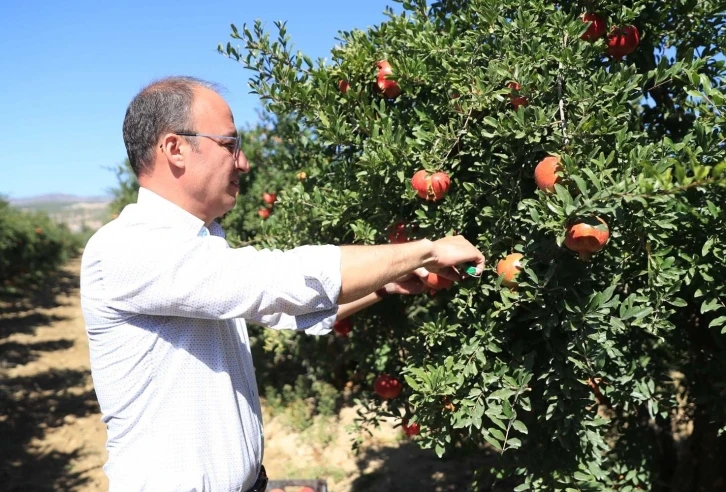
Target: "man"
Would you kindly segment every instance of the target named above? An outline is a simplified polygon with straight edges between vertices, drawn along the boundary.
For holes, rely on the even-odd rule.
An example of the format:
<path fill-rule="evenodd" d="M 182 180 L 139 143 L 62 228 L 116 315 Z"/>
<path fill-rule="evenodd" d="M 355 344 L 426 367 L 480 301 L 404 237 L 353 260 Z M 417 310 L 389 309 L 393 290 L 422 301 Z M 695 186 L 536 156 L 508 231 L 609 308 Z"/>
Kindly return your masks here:
<path fill-rule="evenodd" d="M 327 334 L 335 321 L 378 301 L 380 289 L 400 293 L 421 291 L 406 277 L 421 267 L 458 279 L 452 266 L 472 261 L 481 274 L 485 257 L 462 236 L 382 246 L 305 246 L 287 252 L 228 247 L 216 219 L 235 206 L 239 174 L 249 171 L 229 106 L 210 84 L 193 78 L 176 77 L 160 80 L 143 89 L 131 102 L 124 118 L 123 135 L 129 159 L 141 187 L 137 204 L 127 205 L 118 218 L 100 229 L 87 244 L 83 256 L 81 278 L 82 305 L 89 338 L 93 380 L 108 432 L 108 461 L 104 468 L 109 478 L 111 491 L 233 491 L 264 490 L 262 421 L 245 320 L 276 328 L 304 330 L 310 334 Z"/>

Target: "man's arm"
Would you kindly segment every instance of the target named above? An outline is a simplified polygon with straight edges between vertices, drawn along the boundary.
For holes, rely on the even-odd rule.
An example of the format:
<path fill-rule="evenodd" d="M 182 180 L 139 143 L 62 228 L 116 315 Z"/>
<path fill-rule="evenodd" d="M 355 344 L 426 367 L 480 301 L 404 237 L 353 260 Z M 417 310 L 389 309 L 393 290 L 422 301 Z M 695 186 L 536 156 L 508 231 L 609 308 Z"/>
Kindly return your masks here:
<path fill-rule="evenodd" d="M 482 273 L 485 261 L 483 255 L 471 243 L 461 236 L 449 236 L 435 241 L 423 240 L 400 244 L 368 246 L 341 246 L 341 290 L 338 299 L 338 305 L 346 304 L 362 299 L 387 284 L 422 267 L 453 280 L 459 280 L 460 276 L 450 268 L 468 262 L 475 264 L 477 275 Z"/>

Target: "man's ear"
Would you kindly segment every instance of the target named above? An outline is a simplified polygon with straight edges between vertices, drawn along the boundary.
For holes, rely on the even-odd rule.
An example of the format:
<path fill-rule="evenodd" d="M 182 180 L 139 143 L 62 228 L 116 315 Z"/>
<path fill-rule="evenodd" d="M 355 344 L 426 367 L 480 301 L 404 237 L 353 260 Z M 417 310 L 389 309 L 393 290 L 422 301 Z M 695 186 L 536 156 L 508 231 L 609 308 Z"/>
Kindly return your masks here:
<path fill-rule="evenodd" d="M 178 135 L 170 133 L 163 136 L 159 145 L 158 150 L 163 153 L 170 165 L 171 165 L 179 169 L 184 169 L 185 165 L 184 154 L 188 148 L 188 143 Z"/>

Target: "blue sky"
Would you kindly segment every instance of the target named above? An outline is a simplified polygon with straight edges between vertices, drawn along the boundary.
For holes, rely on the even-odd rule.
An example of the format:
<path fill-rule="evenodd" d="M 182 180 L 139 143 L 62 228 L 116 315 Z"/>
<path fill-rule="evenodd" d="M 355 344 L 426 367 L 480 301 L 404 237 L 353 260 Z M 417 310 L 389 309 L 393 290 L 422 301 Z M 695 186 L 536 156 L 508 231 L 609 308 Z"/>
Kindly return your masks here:
<path fill-rule="evenodd" d="M 258 98 L 248 93 L 247 80 L 250 74 L 237 63 L 216 53 L 217 44 L 229 41 L 230 23 L 240 26 L 260 18 L 271 31 L 275 20 L 288 20 L 288 31 L 296 47 L 313 58 L 328 57 L 338 32 L 380 24 L 387 17 L 382 13 L 388 4 L 400 13 L 401 6 L 391 0 L 365 0 L 360 2 L 279 0 L 248 1 L 130 0 L 115 2 L 80 0 L 61 2 L 54 0 L 26 1 L 6 0 L 0 16 L 0 163 L 0 195 L 17 198 L 49 193 L 64 193 L 88 196 L 104 194 L 115 182 L 115 175 L 108 168 L 122 162 L 126 156 L 121 130 L 125 110 L 132 97 L 151 80 L 173 74 L 197 76 L 223 85 L 238 126 L 255 122 Z"/>

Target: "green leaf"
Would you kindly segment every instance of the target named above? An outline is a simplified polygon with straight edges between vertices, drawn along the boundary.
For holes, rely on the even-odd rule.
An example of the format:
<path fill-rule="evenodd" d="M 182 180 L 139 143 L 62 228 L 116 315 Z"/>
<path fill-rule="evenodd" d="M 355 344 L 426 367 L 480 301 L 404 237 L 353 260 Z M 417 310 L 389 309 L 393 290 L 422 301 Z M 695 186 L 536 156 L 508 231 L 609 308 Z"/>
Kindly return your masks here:
<path fill-rule="evenodd" d="M 714 298 L 710 299 L 708 299 L 703 302 L 700 309 L 701 314 L 703 314 L 707 312 L 713 311 L 719 308 L 720 306 L 718 299 Z"/>
<path fill-rule="evenodd" d="M 492 436 L 501 441 L 505 441 L 505 437 L 503 433 L 498 429 L 494 428 L 490 428 L 488 429 L 487 429 Z"/>
<path fill-rule="evenodd" d="M 502 444 L 490 435 L 488 434 L 484 436 L 485 440 L 498 450 L 502 451 Z"/>
<path fill-rule="evenodd" d="M 528 430 L 525 424 L 519 420 L 515 420 L 512 424 L 513 428 L 518 431 L 524 434 L 528 434 Z"/>
<path fill-rule="evenodd" d="M 714 243 L 714 238 L 709 238 L 704 244 L 701 252 L 702 256 L 706 256 L 708 254 L 712 247 Z"/>

